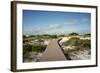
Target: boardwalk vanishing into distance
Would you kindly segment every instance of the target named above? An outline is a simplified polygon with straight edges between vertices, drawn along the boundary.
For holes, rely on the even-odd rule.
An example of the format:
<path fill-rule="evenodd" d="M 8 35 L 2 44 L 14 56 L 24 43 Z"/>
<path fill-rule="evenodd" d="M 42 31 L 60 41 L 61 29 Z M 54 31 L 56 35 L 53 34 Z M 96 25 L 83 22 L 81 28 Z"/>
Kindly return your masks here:
<path fill-rule="evenodd" d="M 39 61 L 61 61 L 62 59 L 62 61 L 66 60 L 66 58 L 63 51 L 58 42 L 60 39 L 55 39 L 51 40 L 51 41 L 43 53 Z"/>

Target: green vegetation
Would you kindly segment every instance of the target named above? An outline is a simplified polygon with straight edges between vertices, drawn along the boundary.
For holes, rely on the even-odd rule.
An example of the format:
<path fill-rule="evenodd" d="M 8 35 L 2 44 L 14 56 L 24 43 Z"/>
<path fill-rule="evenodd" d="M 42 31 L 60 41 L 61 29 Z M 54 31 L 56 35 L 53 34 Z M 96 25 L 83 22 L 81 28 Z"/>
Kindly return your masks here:
<path fill-rule="evenodd" d="M 46 49 L 46 45 L 35 45 L 37 46 L 32 46 L 32 51 L 37 52 L 42 52 Z"/>
<path fill-rule="evenodd" d="M 57 35 L 51 35 L 51 38 L 57 38 Z"/>
<path fill-rule="evenodd" d="M 84 40 L 81 39 L 76 37 L 73 37 L 71 38 L 67 41 L 63 43 L 63 45 L 68 46 L 68 45 L 73 46 L 79 46 L 89 48 L 91 48 L 91 40 L 86 39 Z"/>
<path fill-rule="evenodd" d="M 73 37 L 71 38 L 67 41 L 62 44 L 68 46 L 69 45 L 73 46 L 77 46 L 81 44 L 80 39 L 81 38 Z"/>
<path fill-rule="evenodd" d="M 28 44 L 27 45 L 23 45 L 23 52 L 24 54 L 28 52 L 31 52 L 32 50 L 32 46 Z"/>
<path fill-rule="evenodd" d="M 65 35 L 63 34 L 61 35 L 58 36 L 60 37 L 65 37 Z"/>
<path fill-rule="evenodd" d="M 78 33 L 74 32 L 70 33 L 69 32 L 68 36 L 73 36 L 80 35 Z"/>
<path fill-rule="evenodd" d="M 28 37 L 35 37 L 35 35 L 31 35 Z"/>
<path fill-rule="evenodd" d="M 81 43 L 83 47 L 91 48 L 91 40 L 82 40 L 82 43 Z"/>
<path fill-rule="evenodd" d="M 34 51 L 32 52 L 42 52 L 46 49 L 46 45 L 23 45 L 23 49 L 24 53 L 30 52 Z"/>
<path fill-rule="evenodd" d="M 82 35 L 85 37 L 90 37 L 92 35 L 89 33 L 87 34 Z"/>
<path fill-rule="evenodd" d="M 23 34 L 23 38 L 26 38 L 25 34 L 24 36 Z"/>
<path fill-rule="evenodd" d="M 31 35 L 27 37 L 28 36 L 23 35 L 24 40 L 25 39 L 29 38 L 40 39 L 50 39 L 57 38 L 59 36 L 55 35 L 44 34 L 42 35 Z M 64 36 L 63 34 L 62 36 Z"/>

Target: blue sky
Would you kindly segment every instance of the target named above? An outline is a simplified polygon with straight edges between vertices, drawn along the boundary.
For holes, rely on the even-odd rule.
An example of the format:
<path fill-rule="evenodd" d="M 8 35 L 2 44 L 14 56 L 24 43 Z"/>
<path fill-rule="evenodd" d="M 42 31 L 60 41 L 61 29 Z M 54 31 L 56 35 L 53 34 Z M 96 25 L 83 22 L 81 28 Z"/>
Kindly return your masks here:
<path fill-rule="evenodd" d="M 72 32 L 76 32 L 82 34 L 86 33 L 90 33 L 91 25 L 91 20 L 90 22 L 91 18 L 91 14 L 90 13 L 86 13 L 70 12 L 66 12 L 50 11 L 41 11 L 27 10 L 23 10 L 23 33 L 26 34 L 34 35 L 43 34 L 67 34 Z"/>

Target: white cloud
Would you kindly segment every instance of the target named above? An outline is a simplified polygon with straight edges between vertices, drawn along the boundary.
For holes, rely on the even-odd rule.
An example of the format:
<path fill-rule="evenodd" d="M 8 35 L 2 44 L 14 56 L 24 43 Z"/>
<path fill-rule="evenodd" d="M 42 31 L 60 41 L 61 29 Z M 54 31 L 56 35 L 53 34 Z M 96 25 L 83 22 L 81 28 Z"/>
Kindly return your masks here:
<path fill-rule="evenodd" d="M 46 26 L 45 27 L 39 27 L 39 26 L 30 27 L 30 30 L 25 33 L 29 33 L 29 34 L 41 34 L 41 33 L 46 33 L 50 31 L 57 30 L 61 29 L 68 25 L 70 27 L 71 26 L 71 28 L 73 28 L 74 29 L 75 27 L 72 27 L 72 26 L 76 26 L 77 27 L 77 25 L 80 25 L 84 23 L 84 24 L 89 22 L 89 19 L 85 18 L 77 20 L 77 19 L 71 19 L 71 20 L 68 20 L 65 23 L 62 23 L 62 24 L 49 24 Z M 71 30 L 72 30 L 72 29 Z"/>
<path fill-rule="evenodd" d="M 47 29 L 58 29 L 63 27 L 63 25 L 59 24 L 52 24 L 50 25 L 49 25 Z"/>
<path fill-rule="evenodd" d="M 88 23 L 90 21 L 86 18 L 82 18 L 84 19 L 75 20 L 77 19 L 68 20 L 63 24 L 72 25 L 78 24 L 76 25 L 84 23 Z"/>
<path fill-rule="evenodd" d="M 79 22 L 79 21 L 74 19 L 72 20 L 67 20 L 64 24 L 72 25 L 80 23 Z"/>
<path fill-rule="evenodd" d="M 88 22 L 90 20 L 86 18 L 84 18 L 80 21 L 84 22 Z"/>
<path fill-rule="evenodd" d="M 57 30 L 63 28 L 63 25 L 59 24 L 48 24 L 50 25 L 43 27 L 45 28 L 41 27 L 43 28 L 39 27 L 35 28 L 37 27 L 34 28 L 34 26 L 32 30 L 31 28 L 31 30 L 26 32 L 28 34 L 36 34 L 47 33 L 48 31 Z"/>

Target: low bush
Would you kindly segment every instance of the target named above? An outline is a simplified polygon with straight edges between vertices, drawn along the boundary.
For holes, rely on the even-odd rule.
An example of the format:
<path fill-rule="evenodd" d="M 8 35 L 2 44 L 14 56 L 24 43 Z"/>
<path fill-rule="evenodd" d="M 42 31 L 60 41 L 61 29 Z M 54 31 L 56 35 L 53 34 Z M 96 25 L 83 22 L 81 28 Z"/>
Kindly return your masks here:
<path fill-rule="evenodd" d="M 73 37 L 71 38 L 67 41 L 63 43 L 63 45 L 68 46 L 69 45 L 73 46 L 77 46 L 81 44 L 80 39 L 81 38 Z"/>
<path fill-rule="evenodd" d="M 68 41 L 67 41 L 62 44 L 62 45 L 67 46 L 77 46 L 85 48 L 91 48 L 91 40 L 85 39 L 85 40 L 75 37 L 70 38 Z"/>
<path fill-rule="evenodd" d="M 46 49 L 46 45 L 24 45 L 23 48 L 23 53 L 32 52 L 32 51 L 37 52 L 42 52 Z"/>
<path fill-rule="evenodd" d="M 38 52 L 42 52 L 46 49 L 46 45 L 35 45 L 37 46 L 32 46 L 32 51 Z"/>
<path fill-rule="evenodd" d="M 80 35 L 78 33 L 74 32 L 70 33 L 69 32 L 68 36 L 73 36 Z"/>

